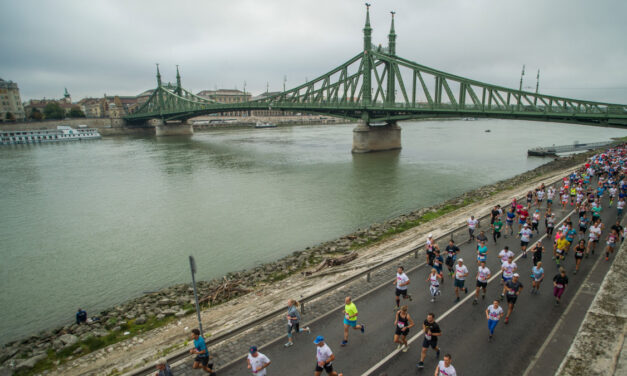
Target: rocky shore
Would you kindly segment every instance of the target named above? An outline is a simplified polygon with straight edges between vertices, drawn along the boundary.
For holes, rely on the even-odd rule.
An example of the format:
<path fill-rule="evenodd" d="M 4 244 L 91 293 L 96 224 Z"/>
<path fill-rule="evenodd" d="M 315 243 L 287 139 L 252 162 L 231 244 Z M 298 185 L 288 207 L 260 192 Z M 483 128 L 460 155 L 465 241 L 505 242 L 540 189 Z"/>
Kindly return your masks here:
<path fill-rule="evenodd" d="M 21 374 L 39 373 L 67 361 L 78 358 L 85 354 L 121 341 L 132 345 L 134 340 L 143 341 L 133 336 L 146 332 L 193 313 L 193 291 L 189 284 L 180 284 L 147 294 L 99 313 L 99 320 L 87 325 L 68 325 L 5 344 L 0 350 L 0 375 L 16 373 Z M 489 197 L 495 193 L 516 187 L 546 173 L 571 167 L 583 163 L 592 152 L 560 158 L 512 178 L 479 188 L 430 208 L 423 208 L 356 231 L 343 237 L 295 252 L 275 262 L 264 264 L 248 270 L 229 273 L 224 277 L 198 282 L 199 297 L 212 297 L 206 300 L 205 306 L 217 305 L 253 290 L 268 285 L 316 265 L 324 258 L 349 253 L 474 202 Z M 237 287 L 224 294 L 226 284 Z"/>

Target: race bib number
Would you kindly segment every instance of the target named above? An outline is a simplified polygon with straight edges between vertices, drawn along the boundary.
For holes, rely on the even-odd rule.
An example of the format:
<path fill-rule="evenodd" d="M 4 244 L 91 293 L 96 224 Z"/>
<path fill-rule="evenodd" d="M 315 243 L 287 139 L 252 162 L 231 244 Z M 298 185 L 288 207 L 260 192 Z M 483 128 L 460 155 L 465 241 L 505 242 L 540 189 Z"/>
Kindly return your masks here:
<path fill-rule="evenodd" d="M 397 326 L 401 329 L 403 329 L 405 326 L 406 325 L 402 322 L 400 320 L 397 324 Z"/>

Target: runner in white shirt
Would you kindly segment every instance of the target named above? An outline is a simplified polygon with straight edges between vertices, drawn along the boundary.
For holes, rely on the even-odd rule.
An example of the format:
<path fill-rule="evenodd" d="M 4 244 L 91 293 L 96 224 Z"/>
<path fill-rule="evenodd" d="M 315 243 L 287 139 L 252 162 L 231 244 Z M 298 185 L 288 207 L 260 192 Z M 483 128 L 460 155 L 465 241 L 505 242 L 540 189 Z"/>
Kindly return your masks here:
<path fill-rule="evenodd" d="M 436 368 L 434 376 L 457 376 L 456 370 L 455 369 L 451 363 L 451 355 L 449 354 L 445 354 L 443 360 L 439 361 L 438 365 Z"/>
<path fill-rule="evenodd" d="M 527 247 L 529 243 L 530 239 L 532 235 L 532 230 L 528 228 L 530 227 L 526 223 L 523 228 L 520 232 L 519 235 L 521 242 L 522 257 L 525 258 L 527 257 Z"/>
<path fill-rule="evenodd" d="M 430 293 L 432 297 L 431 302 L 435 302 L 435 300 L 436 296 L 440 295 L 440 291 L 439 287 L 440 285 L 440 281 L 442 277 L 441 274 L 440 275 L 434 267 L 431 271 L 431 272 L 427 278 L 427 282 L 429 282 L 429 285 Z"/>
<path fill-rule="evenodd" d="M 407 287 L 410 283 L 410 280 L 404 272 L 404 267 L 400 265 L 397 269 L 396 280 L 392 283 L 396 285 L 395 298 L 396 305 L 394 310 L 398 310 L 400 306 L 400 296 L 402 295 L 404 299 L 409 299 L 411 302 L 412 300 L 411 296 L 407 294 Z"/>
<path fill-rule="evenodd" d="M 590 250 L 592 254 L 594 254 L 595 248 L 601 236 L 602 231 L 602 227 L 601 226 L 600 221 L 595 221 L 595 223 L 589 227 L 589 240 L 586 253 L 586 257 L 588 257 Z"/>
<path fill-rule="evenodd" d="M 467 267 L 463 264 L 463 260 L 464 259 L 460 258 L 457 260 L 457 264 L 455 268 L 455 280 L 454 282 L 456 298 L 456 302 L 460 301 L 459 292 L 462 289 L 466 294 L 469 290 L 464 286 L 465 282 L 465 279 L 468 275 L 468 271 Z"/>
<path fill-rule="evenodd" d="M 333 370 L 332 362 L 335 360 L 335 356 L 329 347 L 324 341 L 323 336 L 317 336 L 313 343 L 317 345 L 316 360 L 317 361 L 314 376 L 320 376 L 323 370 L 330 376 L 338 376 L 337 372 Z"/>
<path fill-rule="evenodd" d="M 500 307 L 498 300 L 494 300 L 492 305 L 488 306 L 486 310 L 486 317 L 488 321 L 488 328 L 490 333 L 488 340 L 491 341 L 493 336 L 494 330 L 499 321 L 504 314 L 502 307 Z"/>
<path fill-rule="evenodd" d="M 549 187 L 547 191 L 547 208 L 549 208 L 553 205 L 552 204 L 555 194 L 555 190 L 553 187 Z"/>
<path fill-rule="evenodd" d="M 471 216 L 471 218 L 467 220 L 469 235 L 470 235 L 470 239 L 471 241 L 475 239 L 474 232 L 478 224 L 478 220 L 476 220 L 474 216 Z"/>
<path fill-rule="evenodd" d="M 268 357 L 261 353 L 257 351 L 257 346 L 252 346 L 249 351 L 247 358 L 247 368 L 252 370 L 253 375 L 262 376 L 266 376 L 266 369 L 270 364 L 271 362 Z"/>
<path fill-rule="evenodd" d="M 504 300 L 506 289 L 505 284 L 512 279 L 514 274 L 517 269 L 517 265 L 516 264 L 513 260 L 513 256 L 510 256 L 507 262 L 503 263 L 501 268 L 502 272 L 503 285 L 504 285 L 500 299 Z"/>
<path fill-rule="evenodd" d="M 476 305 L 478 303 L 479 291 L 483 289 L 482 299 L 485 299 L 486 290 L 487 286 L 488 280 L 491 276 L 490 270 L 485 266 L 485 261 L 481 261 L 479 268 L 478 266 L 477 279 L 476 286 L 475 297 L 473 301 L 473 305 Z"/>
<path fill-rule="evenodd" d="M 510 251 L 508 246 L 505 246 L 503 250 L 500 251 L 498 255 L 500 259 L 502 264 L 508 261 L 511 256 L 512 258 L 515 256 L 514 252 Z"/>

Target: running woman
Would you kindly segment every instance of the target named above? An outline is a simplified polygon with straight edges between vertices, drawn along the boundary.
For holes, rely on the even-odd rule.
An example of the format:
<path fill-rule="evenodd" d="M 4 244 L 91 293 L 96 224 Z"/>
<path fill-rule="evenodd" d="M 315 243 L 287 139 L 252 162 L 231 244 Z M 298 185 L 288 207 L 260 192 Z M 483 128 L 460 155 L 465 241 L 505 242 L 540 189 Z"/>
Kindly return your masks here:
<path fill-rule="evenodd" d="M 408 285 L 410 284 L 410 280 L 404 272 L 404 267 L 400 265 L 397 269 L 396 278 L 393 283 L 396 287 L 395 294 L 395 311 L 400 307 L 400 296 L 402 295 L 404 299 L 408 299 L 412 301 L 411 295 L 407 294 Z"/>
<path fill-rule="evenodd" d="M 507 295 L 508 309 L 507 314 L 505 320 L 505 324 L 509 324 L 509 318 L 514 308 L 517 298 L 522 290 L 523 286 L 521 282 L 519 282 L 519 273 L 514 273 L 512 280 L 506 282 L 505 287 L 507 291 Z"/>
<path fill-rule="evenodd" d="M 566 272 L 564 268 L 560 268 L 559 273 L 553 279 L 554 289 L 553 294 L 556 299 L 555 303 L 557 306 L 560 302 L 561 297 L 565 290 L 565 288 L 568 283 L 568 277 L 566 276 Z"/>
<path fill-rule="evenodd" d="M 580 238 L 584 238 L 585 236 L 586 230 L 587 232 L 589 220 L 584 212 L 582 216 L 579 217 L 579 224 Z"/>
<path fill-rule="evenodd" d="M 342 341 L 341 346 L 346 346 L 348 343 L 349 327 L 351 327 L 355 330 L 360 330 L 363 334 L 365 331 L 365 324 L 357 324 L 357 319 L 358 311 L 355 305 L 352 301 L 350 296 L 345 297 L 344 318 L 343 322 L 344 326 L 344 336 Z"/>
<path fill-rule="evenodd" d="M 440 295 L 440 291 L 439 286 L 442 279 L 441 273 L 440 275 L 434 267 L 431 271 L 431 272 L 427 278 L 427 282 L 429 282 L 429 286 L 431 297 L 432 295 L 431 302 L 435 302 L 435 300 L 436 296 Z"/>
<path fill-rule="evenodd" d="M 531 277 L 532 281 L 532 285 L 531 294 L 539 294 L 539 290 L 541 283 L 543 280 L 545 275 L 544 270 L 542 267 L 542 262 L 538 262 L 534 267 L 532 267 Z"/>
<path fill-rule="evenodd" d="M 486 313 L 486 317 L 488 321 L 489 336 L 488 341 L 492 340 L 495 328 L 498 323 L 504 314 L 503 309 L 499 306 L 499 301 L 495 299 L 493 302 L 493 304 L 488 306 L 485 312 Z"/>
<path fill-rule="evenodd" d="M 473 301 L 473 305 L 477 305 L 480 290 L 483 289 L 482 299 L 485 299 L 486 292 L 488 280 L 491 276 L 490 270 L 486 266 L 486 261 L 481 261 L 479 268 L 478 266 L 477 279 L 476 286 L 475 297 Z"/>
<path fill-rule="evenodd" d="M 533 265 L 537 265 L 542 259 L 542 253 L 544 253 L 544 248 L 541 242 L 538 242 L 530 252 L 532 252 L 532 257 Z"/>
<path fill-rule="evenodd" d="M 537 190 L 536 195 L 538 207 L 541 207 L 545 194 L 544 188 L 542 187 L 541 187 Z"/>
<path fill-rule="evenodd" d="M 260 376 L 266 376 L 266 369 L 271 363 L 270 359 L 265 355 L 259 352 L 258 351 L 256 346 L 250 346 L 249 353 L 247 357 L 247 368 L 252 370 L 253 375 Z"/>
<path fill-rule="evenodd" d="M 551 215 L 547 217 L 546 222 L 547 220 L 546 231 L 547 235 L 550 237 L 553 233 L 553 232 L 555 225 L 555 216 L 552 212 Z"/>
<path fill-rule="evenodd" d="M 623 210 L 625 206 L 625 199 L 622 197 L 618 199 L 617 206 L 617 216 L 620 218 L 622 216 Z"/>
<path fill-rule="evenodd" d="M 565 255 L 567 251 L 570 244 L 570 242 L 566 239 L 566 235 L 562 234 L 558 241 L 557 239 L 556 246 L 556 253 L 555 258 L 557 267 L 559 268 L 561 263 L 565 258 Z"/>
<path fill-rule="evenodd" d="M 537 234 L 539 231 L 538 227 L 540 220 L 541 216 L 540 211 L 539 209 L 536 209 L 534 213 L 532 215 L 532 226 L 531 231 L 535 230 Z"/>
<path fill-rule="evenodd" d="M 394 321 L 395 328 L 394 343 L 397 343 L 397 350 L 402 349 L 403 352 L 407 352 L 408 348 L 408 344 L 406 338 L 409 333 L 409 329 L 414 326 L 414 322 L 408 312 L 408 308 L 405 304 L 400 310 L 396 312 L 395 317 L 395 323 Z"/>
<path fill-rule="evenodd" d="M 516 208 L 512 207 L 506 212 L 506 224 L 505 228 L 506 234 L 508 229 L 509 229 L 509 236 L 513 235 L 513 223 L 515 219 L 516 215 L 515 209 Z"/>
<path fill-rule="evenodd" d="M 335 359 L 333 352 L 325 342 L 323 336 L 317 336 L 313 343 L 317 346 L 316 357 L 316 366 L 314 376 L 320 376 L 323 370 L 330 376 L 338 376 L 337 372 L 334 371 L 332 363 Z"/>
<path fill-rule="evenodd" d="M 527 223 L 527 219 L 529 216 L 529 214 L 526 207 L 522 207 L 518 213 L 518 220 L 519 218 L 518 225 L 518 231 L 520 231 L 523 225 L 524 225 Z"/>
<path fill-rule="evenodd" d="M 551 208 L 555 194 L 555 190 L 551 185 L 547 190 L 547 208 Z"/>
<path fill-rule="evenodd" d="M 507 262 L 503 263 L 501 268 L 502 272 L 502 277 L 504 286 L 502 292 L 501 296 L 501 300 L 503 300 L 507 291 L 507 286 L 506 288 L 507 283 L 511 281 L 514 275 L 517 270 L 517 265 L 513 260 L 513 256 L 509 256 Z"/>
<path fill-rule="evenodd" d="M 433 266 L 433 260 L 435 256 L 435 250 L 439 248 L 437 244 L 433 238 L 433 234 L 429 234 L 425 245 L 426 253 L 426 258 L 427 263 L 429 266 Z"/>
<path fill-rule="evenodd" d="M 609 259 L 610 254 L 612 254 L 614 250 L 618 240 L 619 236 L 615 229 L 611 229 L 609 235 L 608 233 L 607 242 L 605 261 L 608 261 Z"/>
<path fill-rule="evenodd" d="M 567 204 L 568 204 L 569 196 L 568 192 L 565 190 L 563 194 L 561 195 L 561 199 L 562 209 L 565 209 Z"/>
<path fill-rule="evenodd" d="M 470 239 L 472 241 L 475 239 L 474 232 L 476 228 L 478 225 L 478 220 L 476 220 L 474 216 L 471 216 L 470 219 L 467 220 L 468 228 Z"/>
<path fill-rule="evenodd" d="M 445 262 L 448 268 L 449 273 L 451 277 L 452 278 L 454 274 L 454 269 L 456 261 L 457 255 L 459 254 L 460 250 L 455 244 L 452 238 L 446 248 L 446 260 Z"/>
<path fill-rule="evenodd" d="M 529 243 L 530 239 L 532 235 L 532 231 L 529 228 L 528 224 L 525 224 L 523 228 L 523 229 L 520 230 L 519 236 L 521 240 L 520 245 L 521 245 L 522 257 L 525 258 L 527 257 L 527 247 Z"/>
<path fill-rule="evenodd" d="M 573 273 L 573 274 L 577 274 L 579 270 L 581 261 L 583 259 L 586 249 L 585 240 L 581 239 L 578 244 L 574 249 L 575 265 L 575 269 Z"/>
<path fill-rule="evenodd" d="M 465 282 L 465 279 L 468 275 L 468 271 L 467 267 L 463 264 L 463 260 L 464 259 L 460 258 L 457 260 L 457 264 L 455 268 L 455 280 L 454 282 L 456 298 L 455 302 L 460 301 L 459 292 L 462 289 L 467 295 L 468 289 L 464 286 Z"/>
<path fill-rule="evenodd" d="M 441 330 L 439 326 L 436 322 L 434 313 L 429 313 L 423 323 L 423 328 L 424 336 L 421 353 L 420 360 L 417 365 L 418 368 L 424 368 L 424 359 L 426 358 L 426 354 L 429 347 L 433 348 L 436 352 L 436 359 L 439 359 L 440 355 L 440 350 L 437 345 L 438 339 L 441 335 Z"/>
<path fill-rule="evenodd" d="M 601 236 L 602 232 L 602 226 L 600 220 L 594 220 L 592 225 L 590 226 L 589 233 L 589 238 L 586 256 L 587 258 L 590 253 L 594 254 L 596 246 Z"/>
<path fill-rule="evenodd" d="M 453 366 L 451 362 L 452 358 L 450 354 L 445 354 L 443 360 L 439 361 L 438 365 L 436 368 L 434 376 L 457 376 L 456 370 Z"/>
<path fill-rule="evenodd" d="M 437 273 L 440 275 L 442 284 L 443 284 L 444 279 L 443 278 L 442 270 L 444 262 L 444 261 L 441 255 L 440 256 L 440 251 L 436 249 L 435 252 L 435 257 L 433 263 L 433 268 L 436 269 Z"/>
<path fill-rule="evenodd" d="M 488 247 L 487 246 L 485 242 L 486 241 L 480 241 L 477 247 L 477 265 L 480 265 L 482 261 L 483 262 L 487 262 Z"/>
<path fill-rule="evenodd" d="M 309 327 L 301 329 L 299 327 L 301 317 L 298 308 L 300 304 L 294 299 L 289 299 L 287 305 L 288 305 L 287 320 L 287 330 L 288 342 L 283 346 L 288 347 L 293 345 L 293 337 L 292 332 L 298 333 L 303 332 L 311 333 Z"/>
<path fill-rule="evenodd" d="M 501 231 L 503 227 L 503 223 L 500 218 L 500 216 L 498 216 L 495 221 L 493 225 L 493 237 L 494 243 L 496 243 L 498 238 L 502 237 L 501 236 Z"/>

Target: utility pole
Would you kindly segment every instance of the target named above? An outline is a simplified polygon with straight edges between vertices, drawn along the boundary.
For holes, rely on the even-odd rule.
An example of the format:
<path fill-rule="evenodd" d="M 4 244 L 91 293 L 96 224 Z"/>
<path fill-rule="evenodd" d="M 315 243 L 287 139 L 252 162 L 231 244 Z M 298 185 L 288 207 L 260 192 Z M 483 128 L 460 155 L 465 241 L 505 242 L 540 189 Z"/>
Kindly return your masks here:
<path fill-rule="evenodd" d="M 539 83 L 540 71 L 538 68 L 537 74 L 537 78 L 536 89 L 535 93 L 538 94 L 539 90 Z"/>
<path fill-rule="evenodd" d="M 286 90 L 286 87 L 287 77 L 288 76 L 284 75 L 283 86 L 283 92 L 287 91 Z"/>
<path fill-rule="evenodd" d="M 197 291 L 196 284 L 195 280 L 196 266 L 194 258 L 190 254 L 189 258 L 190 266 L 192 277 L 192 282 L 194 294 L 195 301 L 195 305 L 196 309 L 200 335 L 204 337 L 201 319 L 198 296 Z"/>
<path fill-rule="evenodd" d="M 523 64 L 522 70 L 521 74 L 520 83 L 519 91 L 522 91 L 523 79 L 523 77 L 525 73 L 525 65 Z"/>

